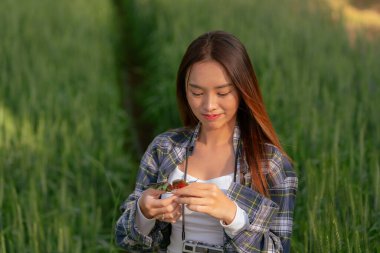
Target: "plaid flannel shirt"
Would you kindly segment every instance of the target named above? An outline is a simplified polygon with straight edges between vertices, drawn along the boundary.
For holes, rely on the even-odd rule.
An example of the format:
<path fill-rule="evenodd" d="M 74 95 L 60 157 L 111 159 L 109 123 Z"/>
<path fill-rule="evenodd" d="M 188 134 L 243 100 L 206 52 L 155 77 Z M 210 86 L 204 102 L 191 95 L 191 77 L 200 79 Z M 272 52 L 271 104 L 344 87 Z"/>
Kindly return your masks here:
<path fill-rule="evenodd" d="M 239 156 L 237 165 L 240 176 L 240 183 L 232 183 L 227 192 L 227 196 L 238 204 L 248 215 L 250 225 L 232 239 L 224 232 L 224 244 L 225 252 L 290 252 L 290 239 L 292 231 L 294 203 L 298 184 L 298 180 L 290 162 L 276 147 L 270 144 L 266 144 L 267 152 L 266 157 L 267 161 L 263 161 L 264 173 L 268 182 L 270 199 L 251 189 L 251 177 L 243 154 Z M 167 229 L 170 224 L 157 220 L 154 227 L 148 236 L 143 235 L 136 226 L 135 220 L 137 211 L 137 202 L 147 185 L 151 183 L 166 181 L 176 166 L 184 161 L 187 147 L 191 156 L 200 128 L 200 123 L 195 129 L 183 128 L 171 130 L 156 137 L 150 145 L 142 158 L 136 182 L 136 186 L 134 191 L 121 206 L 122 214 L 116 224 L 116 244 L 132 252 L 154 252 L 159 244 L 160 252 L 166 252 L 166 248 L 169 243 L 170 230 Z M 236 150 L 240 133 L 239 127 L 236 125 L 233 136 L 234 149 Z"/>

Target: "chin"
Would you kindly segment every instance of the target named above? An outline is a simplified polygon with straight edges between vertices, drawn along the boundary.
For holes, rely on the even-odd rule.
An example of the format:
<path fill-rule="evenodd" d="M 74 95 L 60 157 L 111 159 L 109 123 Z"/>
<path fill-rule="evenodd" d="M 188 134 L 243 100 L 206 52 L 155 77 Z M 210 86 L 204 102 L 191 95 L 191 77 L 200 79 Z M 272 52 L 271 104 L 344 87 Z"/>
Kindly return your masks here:
<path fill-rule="evenodd" d="M 205 121 L 207 122 L 202 122 L 202 126 L 207 129 L 210 130 L 216 130 L 224 127 L 228 125 L 227 124 L 226 122 L 213 122 Z"/>

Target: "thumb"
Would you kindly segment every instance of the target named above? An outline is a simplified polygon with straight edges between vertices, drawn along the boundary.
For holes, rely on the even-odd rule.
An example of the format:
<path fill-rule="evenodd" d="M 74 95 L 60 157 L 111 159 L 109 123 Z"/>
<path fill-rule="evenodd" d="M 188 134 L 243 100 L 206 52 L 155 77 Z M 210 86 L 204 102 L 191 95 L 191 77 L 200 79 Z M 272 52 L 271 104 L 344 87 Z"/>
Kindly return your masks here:
<path fill-rule="evenodd" d="M 159 198 L 161 194 L 165 193 L 166 192 L 162 190 L 152 189 L 147 189 L 146 191 L 147 195 L 149 195 L 156 198 Z"/>

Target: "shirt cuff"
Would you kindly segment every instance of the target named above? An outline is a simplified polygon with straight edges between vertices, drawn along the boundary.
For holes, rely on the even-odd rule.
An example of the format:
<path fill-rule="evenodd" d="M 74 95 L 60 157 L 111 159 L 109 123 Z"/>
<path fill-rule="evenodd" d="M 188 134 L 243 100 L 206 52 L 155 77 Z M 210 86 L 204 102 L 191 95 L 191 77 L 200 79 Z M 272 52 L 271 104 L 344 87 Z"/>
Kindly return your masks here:
<path fill-rule="evenodd" d="M 249 225 L 249 221 L 247 213 L 236 204 L 236 202 L 234 202 L 237 208 L 237 210 L 235 216 L 233 220 L 230 224 L 226 225 L 223 221 L 220 221 L 221 226 L 223 227 L 227 235 L 231 238 L 235 237 L 238 233 L 245 229 Z"/>
<path fill-rule="evenodd" d="M 150 219 L 146 218 L 142 212 L 139 204 L 140 199 L 139 199 L 137 205 L 136 225 L 137 227 L 143 235 L 147 236 L 150 233 L 154 226 L 156 221 L 154 218 Z"/>

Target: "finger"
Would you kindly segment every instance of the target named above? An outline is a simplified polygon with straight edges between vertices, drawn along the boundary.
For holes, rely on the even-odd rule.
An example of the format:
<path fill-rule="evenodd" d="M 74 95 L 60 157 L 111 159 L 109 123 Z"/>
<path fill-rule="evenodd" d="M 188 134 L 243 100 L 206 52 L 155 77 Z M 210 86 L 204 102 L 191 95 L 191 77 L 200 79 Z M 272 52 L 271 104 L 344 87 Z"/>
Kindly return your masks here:
<path fill-rule="evenodd" d="M 209 206 L 203 205 L 186 205 L 187 208 L 192 211 L 203 213 L 210 214 L 211 212 L 210 213 L 211 208 Z"/>
<path fill-rule="evenodd" d="M 181 206 L 179 205 L 173 212 L 165 214 L 164 217 L 165 217 L 164 221 L 167 222 L 174 223 L 179 219 L 182 214 L 181 210 Z"/>
<path fill-rule="evenodd" d="M 178 209 L 174 210 L 175 211 L 169 213 L 165 213 L 165 219 L 169 220 L 171 219 L 175 219 L 179 218 L 179 217 L 181 214 L 181 209 Z"/>
<path fill-rule="evenodd" d="M 216 185 L 212 183 L 207 183 L 193 182 L 195 183 L 190 183 L 187 187 L 200 189 L 207 190 Z M 181 189 L 183 189 L 182 187 Z"/>
<path fill-rule="evenodd" d="M 168 205 L 170 205 L 170 204 L 175 202 L 175 198 L 176 199 L 179 197 L 175 195 L 172 195 L 172 196 L 162 199 L 160 199 L 160 203 L 162 207 L 164 207 Z"/>
<path fill-rule="evenodd" d="M 214 204 L 214 200 L 211 198 L 207 198 L 189 197 L 181 197 L 177 199 L 176 202 L 180 204 L 193 205 L 205 205 L 209 206 Z"/>
<path fill-rule="evenodd" d="M 178 218 L 172 218 L 174 219 L 169 219 L 165 220 L 165 222 L 169 222 L 173 224 L 177 222 Z"/>
<path fill-rule="evenodd" d="M 196 188 L 188 188 L 186 187 L 179 190 L 177 190 L 174 194 L 177 196 L 186 196 L 191 197 L 189 196 L 196 197 L 205 197 L 209 195 L 209 191 L 207 190 L 200 189 Z"/>
<path fill-rule="evenodd" d="M 158 197 L 162 194 L 166 192 L 162 190 L 159 190 L 150 188 L 147 189 L 143 192 L 147 192 L 145 193 L 152 196 Z"/>
<path fill-rule="evenodd" d="M 154 219 L 158 220 L 165 221 L 165 217 L 166 219 L 167 217 L 165 213 L 159 213 L 161 214 L 156 214 L 158 215 L 154 216 Z"/>
<path fill-rule="evenodd" d="M 150 204 L 152 208 L 165 208 L 167 206 L 172 205 L 170 204 L 175 203 L 175 199 L 179 197 L 173 195 L 173 196 L 163 199 L 151 199 L 151 200 Z"/>
<path fill-rule="evenodd" d="M 200 190 L 209 191 L 215 191 L 219 189 L 215 184 L 201 183 L 199 183 L 195 182 L 185 187 L 178 189 L 172 191 L 173 194 L 178 195 L 189 195 L 194 191 L 202 191 Z"/>
<path fill-rule="evenodd" d="M 178 205 L 174 211 L 172 212 L 173 214 L 173 219 L 177 220 L 182 214 L 182 205 Z"/>
<path fill-rule="evenodd" d="M 164 207 L 156 208 L 153 210 L 152 209 L 153 216 L 159 215 L 162 214 L 172 213 L 174 211 L 178 208 L 179 204 L 175 202 L 172 203 Z"/>
<path fill-rule="evenodd" d="M 169 213 L 176 209 L 179 205 L 178 203 L 174 201 L 168 205 L 162 207 L 162 205 L 160 202 L 156 203 L 152 203 L 153 201 L 152 199 L 149 204 L 144 209 L 145 210 L 147 210 L 144 213 L 146 217 L 155 217 L 158 215 L 165 213 Z M 153 202 L 161 201 L 163 200 L 157 200 Z M 143 208 L 141 208 L 142 212 L 143 210 Z"/>
<path fill-rule="evenodd" d="M 168 213 L 161 213 L 155 216 L 154 218 L 158 220 L 164 221 L 165 222 L 169 222 L 173 223 L 176 222 L 181 215 L 181 211 L 177 209 L 175 211 Z"/>

